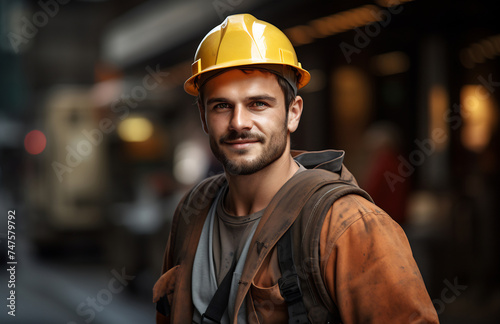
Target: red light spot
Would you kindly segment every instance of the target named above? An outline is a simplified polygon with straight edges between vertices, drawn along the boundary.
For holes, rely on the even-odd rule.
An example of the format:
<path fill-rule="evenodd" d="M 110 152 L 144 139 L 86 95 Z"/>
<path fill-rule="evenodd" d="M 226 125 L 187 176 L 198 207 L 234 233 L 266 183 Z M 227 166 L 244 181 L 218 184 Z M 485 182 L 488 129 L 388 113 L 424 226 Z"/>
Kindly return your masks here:
<path fill-rule="evenodd" d="M 24 145 L 26 150 L 29 154 L 36 155 L 40 153 L 45 149 L 46 145 L 46 138 L 44 134 L 40 131 L 36 130 L 31 130 L 26 136 L 24 140 Z"/>

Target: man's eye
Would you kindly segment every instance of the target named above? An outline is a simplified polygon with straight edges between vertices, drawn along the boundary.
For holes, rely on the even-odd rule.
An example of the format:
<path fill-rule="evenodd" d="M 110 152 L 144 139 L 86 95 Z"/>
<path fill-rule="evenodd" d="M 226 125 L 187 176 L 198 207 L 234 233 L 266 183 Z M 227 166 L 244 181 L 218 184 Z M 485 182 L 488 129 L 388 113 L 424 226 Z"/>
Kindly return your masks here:
<path fill-rule="evenodd" d="M 264 107 L 268 106 L 265 102 L 257 101 L 252 104 L 252 105 L 256 107 Z"/>
<path fill-rule="evenodd" d="M 220 104 L 216 104 L 214 107 L 214 109 L 225 109 L 230 108 L 229 104 L 227 103 L 218 103 Z"/>

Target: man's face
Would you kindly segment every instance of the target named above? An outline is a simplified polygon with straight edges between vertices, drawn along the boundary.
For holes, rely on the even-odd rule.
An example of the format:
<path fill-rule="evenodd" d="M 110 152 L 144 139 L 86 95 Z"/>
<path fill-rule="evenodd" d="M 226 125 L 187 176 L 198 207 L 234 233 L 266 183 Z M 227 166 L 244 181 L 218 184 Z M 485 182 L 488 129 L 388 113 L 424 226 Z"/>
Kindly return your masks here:
<path fill-rule="evenodd" d="M 281 157 L 289 145 L 289 131 L 294 131 L 296 127 L 291 130 L 287 116 L 288 110 L 285 106 L 284 95 L 278 83 L 275 75 L 258 70 L 244 70 L 234 69 L 212 78 L 203 87 L 203 104 L 199 106 L 204 129 L 209 136 L 211 149 L 216 157 L 224 166 L 226 172 L 236 175 L 245 175 L 252 174 L 266 167 Z"/>

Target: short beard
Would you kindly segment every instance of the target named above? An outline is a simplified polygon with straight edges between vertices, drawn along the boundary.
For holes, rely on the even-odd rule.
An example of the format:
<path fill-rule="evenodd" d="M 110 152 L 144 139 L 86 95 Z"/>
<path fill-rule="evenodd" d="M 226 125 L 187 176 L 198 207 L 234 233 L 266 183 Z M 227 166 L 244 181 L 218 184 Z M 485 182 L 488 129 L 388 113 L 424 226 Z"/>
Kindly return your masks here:
<path fill-rule="evenodd" d="M 281 133 L 271 136 L 268 147 L 266 147 L 265 137 L 247 132 L 238 133 L 233 131 L 220 139 L 218 144 L 214 138 L 210 138 L 210 146 L 214 155 L 223 165 L 226 172 L 232 175 L 248 175 L 253 174 L 263 169 L 274 162 L 282 156 L 286 149 L 287 143 L 287 123 L 285 123 Z M 233 140 L 235 139 L 256 139 L 264 145 L 264 150 L 260 156 L 251 161 L 245 161 L 238 163 L 228 158 L 219 147 L 226 140 Z M 238 154 L 244 154 L 247 150 L 242 150 L 235 152 Z"/>

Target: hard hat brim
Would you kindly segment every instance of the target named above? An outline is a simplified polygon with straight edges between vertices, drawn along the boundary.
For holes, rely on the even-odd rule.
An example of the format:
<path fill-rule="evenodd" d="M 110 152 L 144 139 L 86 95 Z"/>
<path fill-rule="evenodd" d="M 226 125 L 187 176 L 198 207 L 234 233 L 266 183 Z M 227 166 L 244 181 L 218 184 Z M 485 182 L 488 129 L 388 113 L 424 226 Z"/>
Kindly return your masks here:
<path fill-rule="evenodd" d="M 196 84 L 196 80 L 202 75 L 207 73 L 221 70 L 248 67 L 250 68 L 254 65 L 286 65 L 291 67 L 296 70 L 297 74 L 297 89 L 300 89 L 309 83 L 311 77 L 308 71 L 298 66 L 294 66 L 286 64 L 279 63 L 261 62 L 241 62 L 241 64 L 232 62 L 226 66 L 220 64 L 212 68 L 208 68 L 196 74 L 195 74 L 185 81 L 184 86 L 184 90 L 189 94 L 194 96 L 198 96 L 199 90 Z"/>

